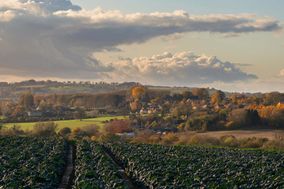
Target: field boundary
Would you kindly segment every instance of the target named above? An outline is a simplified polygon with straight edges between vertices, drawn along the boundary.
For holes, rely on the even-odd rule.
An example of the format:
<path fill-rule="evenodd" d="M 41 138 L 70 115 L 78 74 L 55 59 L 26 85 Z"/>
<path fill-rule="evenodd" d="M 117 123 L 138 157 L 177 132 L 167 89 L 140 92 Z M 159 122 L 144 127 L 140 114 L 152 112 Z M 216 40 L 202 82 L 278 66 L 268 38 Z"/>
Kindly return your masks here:
<path fill-rule="evenodd" d="M 74 163 L 75 151 L 75 147 L 73 145 L 69 144 L 68 143 L 68 147 L 67 162 L 66 167 L 63 175 L 62 178 L 61 182 L 58 188 L 59 189 L 70 189 L 72 188 L 72 184 L 74 176 Z"/>
<path fill-rule="evenodd" d="M 111 151 L 111 150 L 103 145 L 101 145 L 103 150 L 107 156 L 109 156 L 115 165 L 116 164 L 120 169 L 120 171 L 121 175 L 128 185 L 130 189 L 148 189 L 143 185 L 141 183 L 137 184 L 137 182 L 127 175 L 126 170 L 125 172 L 125 167 L 122 162 L 119 161 Z"/>

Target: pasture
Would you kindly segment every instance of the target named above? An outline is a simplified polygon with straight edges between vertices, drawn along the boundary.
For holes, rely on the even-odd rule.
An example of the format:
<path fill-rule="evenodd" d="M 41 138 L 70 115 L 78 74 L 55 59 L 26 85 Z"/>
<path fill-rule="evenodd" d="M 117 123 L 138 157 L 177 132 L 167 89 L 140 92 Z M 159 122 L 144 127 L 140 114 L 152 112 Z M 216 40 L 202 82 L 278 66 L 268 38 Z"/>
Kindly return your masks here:
<path fill-rule="evenodd" d="M 105 121 L 108 121 L 112 119 L 128 119 L 128 116 L 106 116 L 104 117 L 100 117 L 87 119 L 79 120 L 70 120 L 54 121 L 57 125 L 57 130 L 59 130 L 65 127 L 67 127 L 71 129 L 80 128 L 90 125 L 94 125 L 94 124 L 101 127 L 104 126 Z M 30 122 L 28 123 L 10 123 L 4 124 L 4 127 L 7 128 L 11 128 L 14 126 L 18 126 L 25 131 L 32 130 L 36 122 Z"/>

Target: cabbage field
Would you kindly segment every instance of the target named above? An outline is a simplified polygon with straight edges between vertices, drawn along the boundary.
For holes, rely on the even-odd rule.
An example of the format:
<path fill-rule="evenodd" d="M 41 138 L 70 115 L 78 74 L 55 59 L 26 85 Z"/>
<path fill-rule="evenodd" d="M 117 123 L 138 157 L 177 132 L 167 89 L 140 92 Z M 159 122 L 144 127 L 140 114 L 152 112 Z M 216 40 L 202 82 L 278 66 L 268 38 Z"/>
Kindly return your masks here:
<path fill-rule="evenodd" d="M 284 188 L 284 152 L 257 150 L 249 150 L 226 148 L 216 148 L 189 146 L 170 146 L 139 144 L 132 144 L 120 142 L 112 143 L 100 143 L 89 141 L 82 140 L 76 141 L 74 153 L 74 167 L 72 180 L 66 188 L 81 189 L 143 189 L 147 188 L 154 189 L 176 189 L 201 188 Z M 0 137 L 0 189 L 16 189 L 20 188 L 31 189 L 35 188 L 40 189 L 50 189 L 57 188 L 61 182 L 66 165 L 66 158 L 70 145 L 62 139 L 54 138 L 12 137 Z"/>
<path fill-rule="evenodd" d="M 128 188 L 127 182 L 123 179 L 122 175 L 119 171 L 120 167 L 105 153 L 101 145 L 93 142 L 82 141 L 77 143 L 77 153 L 76 164 L 74 188 L 78 189 L 85 188 L 95 189 L 98 188 L 112 189 L 114 188 L 119 189 Z"/>
<path fill-rule="evenodd" d="M 0 137 L 0 188 L 3 189 L 10 188 L 14 189 L 23 188 L 31 189 L 36 188 L 55 188 L 59 185 L 64 169 L 65 165 L 66 147 L 66 142 L 63 140 L 55 138 L 41 138 L 19 137 Z"/>
<path fill-rule="evenodd" d="M 160 145 L 134 144 L 120 143 L 115 145 L 111 143 L 107 145 L 115 155 L 119 159 L 123 162 L 126 169 L 127 174 L 137 181 L 143 182 L 146 187 L 154 189 L 159 188 L 166 188 L 170 189 L 179 188 L 268 188 L 284 188 L 284 154 L 279 152 L 267 152 L 259 150 L 246 150 L 218 148 L 192 147 L 179 146 L 169 147 Z"/>

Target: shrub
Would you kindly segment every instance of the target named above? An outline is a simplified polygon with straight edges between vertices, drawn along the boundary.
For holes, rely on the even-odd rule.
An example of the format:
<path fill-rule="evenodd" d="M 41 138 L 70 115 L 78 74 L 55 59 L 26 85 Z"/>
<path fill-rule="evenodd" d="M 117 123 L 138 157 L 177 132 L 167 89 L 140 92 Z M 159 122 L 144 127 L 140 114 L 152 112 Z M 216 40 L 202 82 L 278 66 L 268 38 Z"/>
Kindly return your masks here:
<path fill-rule="evenodd" d="M 97 125 L 88 125 L 90 126 L 86 126 L 81 128 L 75 128 L 72 133 L 72 137 L 79 138 L 81 139 L 85 137 L 90 138 L 94 137 L 92 136 L 97 136 L 99 132 L 98 130 L 99 130 Z"/>
<path fill-rule="evenodd" d="M 228 135 L 226 136 L 222 136 L 220 139 L 222 143 L 222 145 L 232 147 L 238 147 L 239 145 L 239 143 L 236 137 L 232 135 Z"/>
<path fill-rule="evenodd" d="M 122 141 L 122 138 L 120 136 L 109 133 L 104 133 L 104 134 L 100 136 L 97 140 L 104 142 L 113 142 Z"/>
<path fill-rule="evenodd" d="M 63 137 L 67 137 L 70 133 L 71 135 L 71 131 L 72 132 L 70 128 L 66 127 L 65 127 L 61 129 L 58 134 Z"/>
<path fill-rule="evenodd" d="M 80 128 L 76 128 L 74 129 L 73 129 L 71 137 L 74 138 L 78 139 L 82 139 L 85 135 L 84 131 Z"/>
<path fill-rule="evenodd" d="M 131 132 L 134 130 L 131 127 L 130 122 L 127 120 L 114 120 L 110 122 L 105 125 L 104 130 L 107 133 L 115 134 L 118 133 L 124 133 Z"/>
<path fill-rule="evenodd" d="M 185 145 L 189 144 L 189 140 L 194 134 L 187 132 L 183 132 L 185 133 L 179 133 L 179 138 L 178 136 L 179 139 L 176 144 L 179 145 Z"/>
<path fill-rule="evenodd" d="M 240 147 L 245 148 L 260 148 L 264 146 L 267 141 L 268 143 L 268 139 L 266 138 L 261 138 L 251 137 L 253 138 L 240 139 Z"/>
<path fill-rule="evenodd" d="M 57 124 L 53 122 L 38 122 L 40 123 L 36 123 L 33 129 L 32 134 L 36 136 L 42 136 L 46 137 L 48 136 L 52 136 L 56 135 L 56 132 Z"/>
<path fill-rule="evenodd" d="M 96 136 L 99 132 L 99 127 L 97 125 L 93 124 L 94 125 L 89 125 L 82 128 L 82 129 L 86 136 L 93 137 L 91 136 Z"/>
<path fill-rule="evenodd" d="M 27 134 L 20 128 L 20 126 L 15 125 L 11 128 L 4 128 L 0 129 L 0 135 L 9 136 L 14 136 Z"/>
<path fill-rule="evenodd" d="M 173 133 L 168 133 L 162 137 L 162 143 L 166 145 L 168 145 L 175 144 L 179 139 L 177 135 Z"/>
<path fill-rule="evenodd" d="M 137 132 L 136 136 L 132 139 L 132 142 L 135 143 L 152 143 L 157 140 L 152 140 L 155 136 L 159 136 L 157 135 L 152 131 L 150 130 L 144 130 L 142 131 Z M 160 142 L 160 140 L 156 141 L 159 142 Z"/>
<path fill-rule="evenodd" d="M 220 143 L 220 142 L 217 138 L 204 136 L 197 135 L 193 135 L 193 136 L 189 138 L 188 144 L 201 145 L 219 145 Z"/>
<path fill-rule="evenodd" d="M 147 138 L 148 142 L 148 143 L 153 144 L 157 144 L 161 142 L 161 136 L 157 134 L 149 136 L 148 140 Z"/>
<path fill-rule="evenodd" d="M 284 149 L 284 140 L 274 139 L 276 140 L 272 140 L 265 143 L 262 147 L 266 149 Z"/>

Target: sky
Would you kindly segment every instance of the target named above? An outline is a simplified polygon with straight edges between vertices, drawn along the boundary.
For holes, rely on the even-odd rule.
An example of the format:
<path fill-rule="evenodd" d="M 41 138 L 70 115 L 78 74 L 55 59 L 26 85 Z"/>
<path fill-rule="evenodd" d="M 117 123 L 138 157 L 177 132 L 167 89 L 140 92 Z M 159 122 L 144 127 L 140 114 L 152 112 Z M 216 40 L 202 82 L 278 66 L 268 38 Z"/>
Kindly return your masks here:
<path fill-rule="evenodd" d="M 277 91 L 284 92 L 284 14 L 282 10 L 284 6 L 284 1 L 280 0 L 202 0 L 198 1 L 194 0 L 145 0 L 141 1 L 125 0 L 6 0 L 0 2 L 0 80 L 12 82 L 29 79 L 45 80 L 46 79 L 61 80 L 122 82 L 129 81 L 136 81 L 144 84 L 157 85 L 200 87 L 212 87 L 228 91 L 245 92 L 260 92 Z"/>

